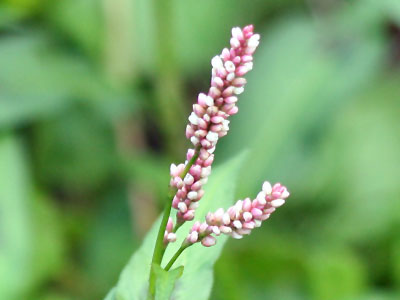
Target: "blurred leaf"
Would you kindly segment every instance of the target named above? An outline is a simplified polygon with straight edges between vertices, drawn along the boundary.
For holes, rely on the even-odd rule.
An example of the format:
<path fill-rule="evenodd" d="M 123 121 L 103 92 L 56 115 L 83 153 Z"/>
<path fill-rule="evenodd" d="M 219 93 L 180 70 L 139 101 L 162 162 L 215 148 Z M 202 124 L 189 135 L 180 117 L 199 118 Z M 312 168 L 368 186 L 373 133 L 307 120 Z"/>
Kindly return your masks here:
<path fill-rule="evenodd" d="M 383 1 L 376 2 L 382 7 L 383 7 L 386 15 L 388 16 L 400 26 L 400 2 L 396 0 L 383 0 Z"/>
<path fill-rule="evenodd" d="M 32 198 L 32 206 L 31 215 L 34 240 L 33 246 L 32 265 L 33 278 L 34 282 L 32 286 L 38 285 L 46 281 L 59 272 L 63 265 L 65 257 L 65 242 L 62 233 L 62 225 L 60 221 L 60 213 L 51 201 L 39 193 L 35 193 Z"/>
<path fill-rule="evenodd" d="M 172 15 L 166 17 L 173 20 L 174 43 L 178 66 L 176 67 L 187 73 L 193 74 L 209 65 L 210 58 L 230 42 L 228 38 L 230 30 L 233 26 L 246 25 L 250 21 L 263 20 L 265 11 L 271 13 L 295 4 L 299 6 L 303 4 L 301 0 L 284 0 L 277 2 L 266 2 L 262 0 L 254 0 L 249 4 L 240 0 L 225 0 L 215 1 L 209 0 L 197 1 L 193 0 L 185 1 L 168 1 L 168 5 L 172 5 Z M 126 8 L 131 10 L 131 16 L 133 29 L 120 26 L 119 31 L 133 31 L 135 50 L 136 55 L 132 58 L 135 67 L 147 73 L 157 74 L 158 68 L 156 64 L 157 52 L 157 33 L 154 15 L 155 5 L 161 5 L 157 1 L 135 0 L 132 5 Z M 89 18 L 90 28 L 100 21 Z M 80 23 L 80 20 L 74 20 L 71 24 Z M 59 14 L 68 14 L 60 10 Z M 88 11 L 85 15 L 93 14 Z M 221 12 L 225 14 L 221 19 Z M 86 34 L 89 40 L 90 35 Z"/>
<path fill-rule="evenodd" d="M 121 186 L 117 186 L 106 194 L 104 198 L 97 202 L 97 209 L 95 208 L 93 212 L 95 218 L 88 224 L 88 228 L 83 245 L 82 258 L 83 256 L 83 268 L 89 279 L 91 286 L 96 293 L 93 298 L 101 298 L 107 291 L 110 285 L 114 284 L 117 280 L 122 267 L 126 264 L 132 252 L 138 245 L 138 239 L 132 231 L 132 224 L 136 220 L 131 220 L 130 210 L 125 187 Z"/>
<path fill-rule="evenodd" d="M 64 293 L 57 292 L 59 293 L 55 292 L 48 291 L 44 294 L 40 295 L 40 300 L 73 300 L 73 298 L 65 295 L 62 294 Z M 37 300 L 37 298 L 33 298 L 30 300 Z"/>
<path fill-rule="evenodd" d="M 353 253 L 345 250 L 335 250 L 331 247 L 327 248 L 320 247 L 317 251 L 310 252 L 307 259 L 308 269 L 309 289 L 311 290 L 312 298 L 315 299 L 333 300 L 340 299 L 353 299 L 355 296 L 360 294 L 366 288 L 366 273 L 361 263 Z"/>
<path fill-rule="evenodd" d="M 81 109 L 68 110 L 67 113 L 41 124 L 37 129 L 35 142 L 39 171 L 42 180 L 51 185 L 56 185 L 74 190 L 92 189 L 100 186 L 111 173 L 116 157 L 113 133 L 111 126 L 97 115 L 84 107 Z"/>
<path fill-rule="evenodd" d="M 126 91 L 114 89 L 102 76 L 89 67 L 87 63 L 80 58 L 63 53 L 50 46 L 46 38 L 38 33 L 25 36 L 4 38 L 0 40 L 0 64 L 2 68 L 0 75 L 0 84 L 2 88 L 0 92 L 0 128 L 15 126 L 25 122 L 60 112 L 78 101 L 85 101 L 95 109 L 107 117 L 128 112 L 132 109 L 132 101 L 127 96 Z"/>
<path fill-rule="evenodd" d="M 22 12 L 19 11 L 14 8 L 10 7 L 10 6 L 3 3 L 0 3 L 0 28 L 2 29 L 6 28 L 11 25 L 15 22 L 19 20 L 23 15 Z"/>
<path fill-rule="evenodd" d="M 211 249 L 206 249 L 200 245 L 196 245 L 189 248 L 180 256 L 174 266 L 181 265 L 185 265 L 185 270 L 182 277 L 178 280 L 176 288 L 173 294 L 173 299 L 188 299 L 196 293 L 196 300 L 207 299 L 210 293 L 212 285 L 212 268 L 219 255 L 226 240 L 226 236 L 222 236 L 218 238 L 218 244 Z M 140 248 L 133 256 L 128 264 L 122 273 L 114 293 L 116 299 L 121 300 L 146 299 L 151 259 L 156 235 L 158 230 L 159 222 L 156 222 Z M 196 213 L 196 220 L 202 220 L 208 211 L 213 211 L 220 207 L 228 207 L 233 201 L 235 186 L 239 168 L 244 158 L 244 153 L 228 161 L 222 165 L 216 167 L 211 176 L 209 182 L 205 187 L 205 195 L 201 201 L 201 204 Z M 181 227 L 178 241 L 170 245 L 167 250 L 165 256 L 165 262 L 174 254 L 186 236 L 186 234 L 192 225 L 189 222 Z"/>
<path fill-rule="evenodd" d="M 92 0 L 65 0 L 63 1 L 54 1 L 52 6 L 48 11 L 48 17 L 54 25 L 54 27 L 58 28 L 78 44 L 82 49 L 95 58 L 100 59 L 103 52 L 102 49 L 104 42 L 105 29 L 102 8 L 102 1 Z"/>
<path fill-rule="evenodd" d="M 400 203 L 392 200 L 400 198 L 400 189 L 397 178 L 400 167 L 400 141 L 398 137 L 400 126 L 398 115 L 400 108 L 398 100 L 400 96 L 399 76 L 385 77 L 372 86 L 350 106 L 348 110 L 334 121 L 332 132 L 327 134 L 324 156 L 324 160 L 319 163 L 326 166 L 328 160 L 335 163 L 324 172 L 330 172 L 321 188 L 334 189 L 336 197 L 336 208 L 326 220 L 326 227 L 324 233 L 331 238 L 336 237 L 348 240 L 371 241 L 382 235 L 398 222 L 400 214 Z"/>
<path fill-rule="evenodd" d="M 254 231 L 251 235 L 240 241 L 232 240 L 229 241 L 215 267 L 215 283 L 213 293 L 210 299 L 214 299 L 223 300 L 228 299 L 232 300 L 251 299 L 280 299 L 284 300 L 301 299 L 309 299 L 304 288 L 305 284 L 306 264 L 304 258 L 308 256 L 307 249 L 307 245 L 302 238 L 294 234 L 280 232 L 278 226 L 274 226 L 274 223 L 283 216 L 278 212 L 261 227 Z"/>
<path fill-rule="evenodd" d="M 391 257 L 392 265 L 391 263 L 393 279 L 395 280 L 395 284 L 398 290 L 400 287 L 400 238 L 398 234 L 397 238 L 398 238 L 393 245 L 391 251 Z"/>
<path fill-rule="evenodd" d="M 12 135 L 0 137 L 0 140 L 0 188 L 0 273 L 5 275 L 0 282 L 0 298 L 14 300 L 25 296 L 28 290 L 45 280 L 57 272 L 62 262 L 63 246 L 57 212 L 40 194 L 32 194 L 30 176 L 27 167 L 28 163 L 24 156 L 21 145 Z"/>
<path fill-rule="evenodd" d="M 3 0 L 3 5 L 9 9 L 14 11 L 22 15 L 26 15 L 34 13 L 44 7 L 47 1 L 49 0 Z"/>
<path fill-rule="evenodd" d="M 3 277 L 0 281 L 0 298 L 14 300 L 23 297 L 31 282 L 32 268 L 33 232 L 29 220 L 29 204 L 30 181 L 24 155 L 20 144 L 12 135 L 4 136 L 0 136 L 0 242 L 0 273 Z"/>
<path fill-rule="evenodd" d="M 154 272 L 156 277 L 156 295 L 155 300 L 167 300 L 171 297 L 176 281 L 182 276 L 184 269 L 183 265 L 175 269 L 169 270 L 171 271 L 166 271 L 158 265 L 153 264 L 152 268 L 152 272 Z"/>
<path fill-rule="evenodd" d="M 375 290 L 377 291 L 372 291 L 366 294 L 359 297 L 352 298 L 350 299 L 357 300 L 395 300 L 399 299 L 400 295 L 399 293 L 394 293 L 383 290 Z"/>
<path fill-rule="evenodd" d="M 116 288 L 112 288 L 106 296 L 104 300 L 115 300 L 116 298 Z"/>
<path fill-rule="evenodd" d="M 131 178 L 137 183 L 142 184 L 152 190 L 155 190 L 160 197 L 160 201 L 163 201 L 163 195 L 165 195 L 165 188 L 169 186 L 170 176 L 168 171 L 170 164 L 166 157 L 159 157 L 161 156 L 148 151 L 145 153 L 137 153 L 133 156 L 128 158 L 121 161 L 122 166 L 121 167 L 129 178 Z"/>
<path fill-rule="evenodd" d="M 268 7 L 272 11 L 271 7 L 279 5 L 275 3 L 271 3 L 261 0 L 255 0 L 250 3 L 237 0 L 218 0 L 220 1 L 206 0 L 198 1 L 194 0 L 182 1 L 176 0 L 171 2 L 174 6 L 174 12 L 176 35 L 176 51 L 179 58 L 179 67 L 186 72 L 193 73 L 210 67 L 210 58 L 220 52 L 222 48 L 229 45 L 229 39 L 231 27 L 248 25 L 247 22 L 254 22 L 262 16 L 262 12 Z M 281 1 L 280 5 L 289 4 L 293 1 Z M 241 13 L 245 10 L 246 14 Z M 223 17 L 220 16 L 223 11 Z"/>

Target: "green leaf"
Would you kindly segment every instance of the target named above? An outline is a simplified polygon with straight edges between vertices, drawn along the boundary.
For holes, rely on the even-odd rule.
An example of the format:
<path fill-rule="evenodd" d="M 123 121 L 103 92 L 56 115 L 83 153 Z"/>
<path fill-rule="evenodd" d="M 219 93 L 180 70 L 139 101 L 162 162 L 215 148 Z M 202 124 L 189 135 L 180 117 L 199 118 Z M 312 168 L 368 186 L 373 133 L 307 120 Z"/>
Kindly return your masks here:
<path fill-rule="evenodd" d="M 109 292 L 104 300 L 114 300 L 116 299 L 115 294 L 116 288 L 112 288 Z"/>
<path fill-rule="evenodd" d="M 116 159 L 116 154 L 114 150 L 112 129 L 108 122 L 101 118 L 90 110 L 81 108 L 67 110 L 66 113 L 40 124 L 35 131 L 35 142 L 38 165 L 38 173 L 41 179 L 48 184 L 59 185 L 66 188 L 81 189 L 89 189 L 98 187 L 105 182 L 113 167 Z"/>
<path fill-rule="evenodd" d="M 86 0 L 82 1 L 78 0 L 67 0 L 65 1 L 55 1 L 52 5 L 52 9 L 49 9 L 48 17 L 54 27 L 59 29 L 87 53 L 97 58 L 101 52 L 104 41 L 105 29 L 102 12 L 102 3 L 95 0 Z"/>
<path fill-rule="evenodd" d="M 30 270 L 31 263 L 30 256 L 33 249 L 33 232 L 29 222 L 29 178 L 21 145 L 13 136 L 4 136 L 0 138 L 0 181 L 0 274 L 4 275 L 0 281 L 0 299 L 21 299 L 21 297 L 28 287 L 31 273 Z"/>
<path fill-rule="evenodd" d="M 399 290 L 400 284 L 400 238 L 397 234 L 397 239 L 393 244 L 391 248 L 391 252 L 390 259 L 391 259 L 390 264 L 391 272 L 393 275 L 393 280 L 395 281 L 395 285 Z"/>
<path fill-rule="evenodd" d="M 110 285 L 115 284 L 119 276 L 121 270 L 125 265 L 134 250 L 138 248 L 140 244 L 135 232 L 132 232 L 131 224 L 136 221 L 131 218 L 129 206 L 128 196 L 125 189 L 118 186 L 105 192 L 104 197 L 98 197 L 98 203 L 97 208 L 93 208 L 94 218 L 88 221 L 85 239 L 82 249 L 82 265 L 85 272 L 90 279 L 93 288 L 96 292 L 92 298 L 100 299 L 109 289 Z"/>
<path fill-rule="evenodd" d="M 167 300 L 171 297 L 175 284 L 179 277 L 181 277 L 183 273 L 184 267 L 182 266 L 179 267 L 170 271 L 166 271 L 158 265 L 153 264 L 152 268 L 152 272 L 154 272 L 156 276 L 156 293 L 155 300 Z"/>
<path fill-rule="evenodd" d="M 369 242 L 382 236 L 398 223 L 400 215 L 400 203 L 392 199 L 399 199 L 400 191 L 398 181 L 400 142 L 398 138 L 399 126 L 398 110 L 392 108 L 398 106 L 398 100 L 400 96 L 399 75 L 390 77 L 385 76 L 365 91 L 362 96 L 331 124 L 332 128 L 327 135 L 324 147 L 324 159 L 319 162 L 327 175 L 321 188 L 335 195 L 335 201 L 336 209 L 331 211 L 329 216 L 325 218 L 326 225 L 318 229 L 321 235 L 353 242 L 358 241 Z"/>
<path fill-rule="evenodd" d="M 7 299 L 11 300 L 24 298 L 28 291 L 37 284 L 46 280 L 56 272 L 62 264 L 63 242 L 60 227 L 58 223 L 59 215 L 48 199 L 38 192 L 32 192 L 32 184 L 27 160 L 20 141 L 12 135 L 2 135 L 0 141 L 0 188 L 0 273 L 5 275 L 0 282 L 0 299 Z"/>
<path fill-rule="evenodd" d="M 93 68 L 83 59 L 58 50 L 49 41 L 43 33 L 35 32 L 28 35 L 23 35 L 16 37 L 7 37 L 0 40 L 0 63 L 2 70 L 0 77 L 0 128 L 7 128 L 58 113 L 64 110 L 79 101 L 87 103 L 100 113 L 108 118 L 128 112 L 133 106 L 132 101 L 128 99 L 127 92 L 121 88 L 114 88 L 112 84 Z"/>
<path fill-rule="evenodd" d="M 345 249 L 336 249 L 330 244 L 327 248 L 321 247 L 311 252 L 307 258 L 308 272 L 307 276 L 308 280 L 308 285 L 313 299 L 324 299 L 328 300 L 339 299 L 353 299 L 363 291 L 367 285 L 367 273 L 359 258 L 351 251 Z"/>
<path fill-rule="evenodd" d="M 174 266 L 185 265 L 185 271 L 182 276 L 177 282 L 177 285 L 173 293 L 173 299 L 180 300 L 184 300 L 192 298 L 195 293 L 197 300 L 208 299 L 212 287 L 213 279 L 213 266 L 220 254 L 227 237 L 221 235 L 218 239 L 217 245 L 209 249 L 197 244 L 187 249 L 183 253 L 178 259 Z M 130 261 L 121 274 L 119 281 L 114 291 L 109 294 L 107 299 L 127 300 L 146 299 L 148 286 L 148 279 L 152 255 L 160 219 L 153 227 L 144 240 L 142 245 L 139 249 L 132 257 Z M 220 207 L 227 207 L 231 205 L 234 199 L 236 182 L 239 174 L 240 167 L 246 155 L 243 153 L 214 168 L 208 184 L 205 187 L 205 194 L 196 213 L 196 220 L 203 220 L 207 212 L 214 211 Z M 164 257 L 163 267 L 177 250 L 186 236 L 193 222 L 189 222 L 182 226 L 178 232 L 178 240 L 169 246 Z"/>

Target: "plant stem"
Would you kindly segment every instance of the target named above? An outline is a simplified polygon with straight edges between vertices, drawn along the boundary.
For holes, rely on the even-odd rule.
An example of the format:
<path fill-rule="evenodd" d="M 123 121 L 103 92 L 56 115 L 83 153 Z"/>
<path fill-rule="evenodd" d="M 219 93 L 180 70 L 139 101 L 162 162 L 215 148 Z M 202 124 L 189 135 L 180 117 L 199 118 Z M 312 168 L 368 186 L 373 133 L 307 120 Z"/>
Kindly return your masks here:
<path fill-rule="evenodd" d="M 169 271 L 172 266 L 177 259 L 183 251 L 191 245 L 192 244 L 187 244 L 183 243 L 181 246 L 168 263 L 164 269 L 167 271 Z"/>
<path fill-rule="evenodd" d="M 179 222 L 178 224 L 177 222 L 172 231 L 174 233 L 176 233 L 179 228 L 185 223 L 183 222 Z"/>
<path fill-rule="evenodd" d="M 175 189 L 170 189 L 169 196 L 164 210 L 163 215 L 157 236 L 157 240 L 156 241 L 151 265 L 156 264 L 161 266 L 162 259 L 164 255 L 166 248 L 164 244 L 164 235 L 170 214 L 171 209 L 172 205 L 172 201 L 177 191 L 176 187 Z M 194 164 L 198 157 L 200 148 L 197 147 L 193 156 L 190 161 L 186 165 L 184 170 L 180 177 L 183 179 L 189 171 L 192 165 Z M 155 279 L 154 275 L 152 271 L 150 271 L 149 288 L 149 299 L 153 299 L 155 292 Z"/>

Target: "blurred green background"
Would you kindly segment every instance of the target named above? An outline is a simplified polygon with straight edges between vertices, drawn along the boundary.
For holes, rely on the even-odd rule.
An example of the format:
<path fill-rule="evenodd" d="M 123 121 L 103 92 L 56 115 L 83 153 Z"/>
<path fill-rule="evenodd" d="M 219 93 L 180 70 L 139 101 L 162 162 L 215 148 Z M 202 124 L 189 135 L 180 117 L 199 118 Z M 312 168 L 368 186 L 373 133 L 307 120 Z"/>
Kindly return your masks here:
<path fill-rule="evenodd" d="M 262 39 L 248 83 L 239 105 L 240 113 L 232 118 L 231 133 L 218 144 L 216 165 L 246 148 L 252 153 L 243 166 L 236 197 L 255 196 L 263 180 L 280 181 L 289 187 L 292 194 L 287 204 L 262 227 L 243 240 L 229 242 L 216 265 L 214 287 L 211 299 L 223 300 L 250 299 L 352 299 L 379 300 L 400 299 L 400 1 L 396 0 L 307 0 L 59 0 L 1 0 L 0 5 L 0 300 L 44 300 L 101 299 L 116 282 L 120 272 L 160 211 L 169 180 L 169 163 L 182 161 L 189 144 L 184 137 L 186 119 L 197 94 L 208 89 L 210 74 L 210 59 L 228 44 L 231 27 L 254 23 Z"/>

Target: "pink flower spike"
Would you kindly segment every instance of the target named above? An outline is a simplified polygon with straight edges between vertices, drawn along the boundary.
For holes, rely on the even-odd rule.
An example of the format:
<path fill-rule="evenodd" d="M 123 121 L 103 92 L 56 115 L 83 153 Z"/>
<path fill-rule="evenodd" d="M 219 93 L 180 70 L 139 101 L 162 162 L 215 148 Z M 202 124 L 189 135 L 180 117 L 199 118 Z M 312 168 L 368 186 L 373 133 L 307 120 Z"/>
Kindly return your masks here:
<path fill-rule="evenodd" d="M 232 206 L 228 208 L 226 212 L 221 208 L 214 212 L 209 212 L 206 217 L 206 222 L 195 228 L 199 234 L 199 240 L 203 245 L 208 247 L 213 245 L 215 239 L 212 235 L 228 234 L 234 238 L 239 239 L 246 235 L 250 234 L 253 229 L 261 226 L 262 221 L 267 220 L 274 211 L 285 203 L 285 200 L 280 198 L 270 198 L 273 197 L 265 193 L 277 193 L 286 195 L 289 193 L 285 187 L 279 184 L 274 185 L 273 187 L 267 182 L 265 182 L 262 187 L 262 191 L 258 193 L 257 198 L 253 200 L 247 198 L 243 200 L 239 200 Z"/>
<path fill-rule="evenodd" d="M 249 25 L 243 28 L 233 27 L 230 41 L 231 47 L 223 49 L 220 55 L 214 56 L 211 60 L 212 72 L 211 85 L 207 93 L 198 93 L 197 102 L 193 106 L 193 110 L 188 119 L 189 123 L 186 129 L 186 136 L 196 149 L 188 149 L 185 164 L 171 165 L 171 186 L 177 189 L 176 196 L 173 201 L 173 208 L 178 209 L 177 218 L 180 223 L 193 219 L 195 210 L 199 204 L 192 204 L 201 200 L 204 193 L 203 186 L 207 181 L 214 158 L 213 153 L 219 140 L 229 132 L 229 116 L 238 113 L 239 109 L 237 105 L 238 101 L 237 95 L 241 94 L 247 81 L 242 76 L 253 68 L 253 54 L 259 43 L 259 35 L 253 33 L 253 26 Z M 223 220 L 223 215 L 217 214 L 218 226 L 222 226 L 223 223 L 231 224 L 230 216 L 238 217 L 242 212 L 238 210 L 234 212 L 228 212 Z M 186 166 L 191 160 L 195 154 L 198 158 L 191 166 L 187 174 L 183 174 Z M 247 200 L 245 210 L 250 212 L 252 208 L 251 200 Z M 223 232 L 219 229 L 214 232 Z"/>

